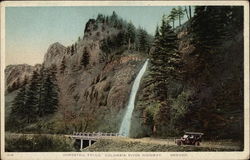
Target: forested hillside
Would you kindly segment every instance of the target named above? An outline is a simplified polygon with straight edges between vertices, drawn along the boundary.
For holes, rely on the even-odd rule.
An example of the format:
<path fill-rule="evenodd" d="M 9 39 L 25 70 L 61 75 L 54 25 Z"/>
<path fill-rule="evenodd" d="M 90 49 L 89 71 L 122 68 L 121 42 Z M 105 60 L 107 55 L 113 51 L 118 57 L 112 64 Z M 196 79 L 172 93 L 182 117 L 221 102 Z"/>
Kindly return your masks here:
<path fill-rule="evenodd" d="M 132 22 L 128 22 L 119 17 L 115 12 L 110 16 L 99 14 L 96 19 L 90 19 L 86 24 L 83 36 L 70 46 L 64 46 L 58 42 L 50 45 L 45 55 L 43 64 L 37 66 L 22 74 L 14 66 L 6 68 L 6 97 L 12 97 L 13 101 L 5 104 L 8 111 L 6 122 L 6 130 L 12 132 L 70 133 L 74 131 L 89 132 L 118 132 L 133 82 L 144 61 L 149 58 L 149 64 L 142 81 L 136 99 L 131 128 L 132 137 L 143 137 L 147 136 L 162 137 L 174 137 L 182 135 L 184 131 L 195 131 L 204 132 L 207 139 L 243 139 L 243 54 L 243 7 L 237 6 L 197 6 L 192 16 L 191 6 L 183 11 L 182 7 L 174 8 L 169 15 L 163 15 L 161 22 L 156 28 L 154 37 L 147 33 L 143 27 L 136 28 Z M 184 23 L 182 22 L 183 16 L 187 16 L 188 20 Z"/>
<path fill-rule="evenodd" d="M 207 138 L 234 138 L 236 139 L 243 138 L 243 7 L 224 7 L 200 6 L 195 8 L 195 12 L 193 17 L 181 27 L 175 30 L 170 26 L 166 17 L 162 17 L 162 23 L 156 30 L 154 41 L 153 50 L 150 54 L 150 64 L 149 70 L 143 81 L 137 104 L 137 111 L 134 120 L 139 122 L 139 127 L 135 125 L 135 128 L 144 128 L 139 135 L 135 133 L 135 136 L 159 136 L 163 137 L 180 135 L 185 131 L 197 131 L 204 132 Z"/>

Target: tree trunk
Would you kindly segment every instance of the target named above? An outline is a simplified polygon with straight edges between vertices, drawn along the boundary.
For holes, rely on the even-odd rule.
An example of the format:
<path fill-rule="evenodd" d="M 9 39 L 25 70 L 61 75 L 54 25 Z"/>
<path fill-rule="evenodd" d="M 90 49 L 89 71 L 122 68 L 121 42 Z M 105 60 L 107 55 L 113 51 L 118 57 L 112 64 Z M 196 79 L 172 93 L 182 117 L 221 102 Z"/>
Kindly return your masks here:
<path fill-rule="evenodd" d="M 130 50 L 130 44 L 131 46 L 130 42 L 130 38 L 129 37 L 128 44 L 128 50 Z"/>
<path fill-rule="evenodd" d="M 189 12 L 190 16 L 189 16 L 191 20 L 192 15 L 191 14 L 191 6 L 189 6 Z"/>
<path fill-rule="evenodd" d="M 153 135 L 156 135 L 157 129 L 156 130 L 156 125 L 154 125 L 153 128 Z"/>
<path fill-rule="evenodd" d="M 84 128 L 84 133 L 87 129 L 88 125 L 88 121 L 87 120 Z"/>
<path fill-rule="evenodd" d="M 185 7 L 185 11 L 188 19 L 190 19 L 189 16 L 188 11 L 186 5 Z"/>
<path fill-rule="evenodd" d="M 174 28 L 174 19 L 173 21 L 173 30 Z"/>
<path fill-rule="evenodd" d="M 179 14 L 179 26 L 181 26 L 181 19 Z"/>

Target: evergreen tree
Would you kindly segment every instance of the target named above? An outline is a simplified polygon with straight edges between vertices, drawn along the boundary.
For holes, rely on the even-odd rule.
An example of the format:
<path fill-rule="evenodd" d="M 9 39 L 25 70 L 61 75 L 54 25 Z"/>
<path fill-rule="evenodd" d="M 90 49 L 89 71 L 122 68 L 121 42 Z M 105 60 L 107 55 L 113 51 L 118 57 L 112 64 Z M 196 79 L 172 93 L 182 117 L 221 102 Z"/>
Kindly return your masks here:
<path fill-rule="evenodd" d="M 70 54 L 71 50 L 71 47 L 69 45 L 66 49 L 67 54 Z"/>
<path fill-rule="evenodd" d="M 192 10 L 190 5 L 189 7 L 189 14 L 190 20 L 192 17 Z"/>
<path fill-rule="evenodd" d="M 23 127 L 25 124 L 26 115 L 25 111 L 26 103 L 26 95 L 27 87 L 25 84 L 18 92 L 12 104 L 9 117 L 6 120 L 6 127 L 5 125 L 6 130 L 10 131 L 15 130 L 13 131 L 18 131 L 22 129 L 22 125 Z"/>
<path fill-rule="evenodd" d="M 97 19 L 97 23 L 98 22 L 104 23 L 105 19 L 104 15 L 99 13 L 97 16 L 96 21 Z"/>
<path fill-rule="evenodd" d="M 24 77 L 24 80 L 22 86 L 25 86 L 28 82 L 28 78 L 26 74 Z"/>
<path fill-rule="evenodd" d="M 43 114 L 43 110 L 45 106 L 45 101 L 46 101 L 44 97 L 44 89 L 45 77 L 47 77 L 47 71 L 44 66 L 43 64 L 40 71 L 40 75 L 39 80 L 38 80 L 40 84 L 38 90 L 38 106 L 37 113 L 39 117 L 41 117 L 45 114 Z"/>
<path fill-rule="evenodd" d="M 104 51 L 106 53 L 110 53 L 110 47 L 108 45 L 108 40 L 109 36 L 107 39 L 103 39 L 101 43 L 101 47 L 100 47 L 102 51 Z"/>
<path fill-rule="evenodd" d="M 119 32 L 115 37 L 113 41 L 114 42 L 110 44 L 114 44 L 114 48 L 119 48 L 125 44 L 126 44 L 126 38 L 125 31 L 123 30 Z"/>
<path fill-rule="evenodd" d="M 77 52 L 77 48 L 78 44 L 76 42 L 74 45 L 74 51 Z"/>
<path fill-rule="evenodd" d="M 72 56 L 73 55 L 75 51 L 75 48 L 73 43 L 70 50 Z"/>
<path fill-rule="evenodd" d="M 190 19 L 187 7 L 186 5 L 184 10 L 186 14 L 188 21 Z"/>
<path fill-rule="evenodd" d="M 234 35 L 238 33 L 239 31 L 243 31 L 243 23 L 244 25 L 243 20 L 244 22 L 243 17 L 243 6 L 232 6 L 230 7 L 231 13 L 228 13 L 230 20 L 227 22 L 230 24 L 232 24 L 232 27 L 230 27 L 230 32 Z"/>
<path fill-rule="evenodd" d="M 126 37 L 128 46 L 128 50 L 130 50 L 131 46 L 131 44 L 133 44 L 135 42 L 136 30 L 134 25 L 130 22 L 131 23 L 128 23 L 126 34 Z"/>
<path fill-rule="evenodd" d="M 64 56 L 61 62 L 60 67 L 60 73 L 64 73 L 64 71 L 66 67 L 66 63 L 65 56 Z"/>
<path fill-rule="evenodd" d="M 27 89 L 25 85 L 24 87 L 23 87 L 18 91 L 17 95 L 14 100 L 12 105 L 11 112 L 11 116 L 12 116 L 21 121 L 24 119 L 25 119 L 26 113 L 25 114 L 24 109 L 26 106 L 26 91 Z"/>
<path fill-rule="evenodd" d="M 148 34 L 147 33 L 144 29 L 140 28 L 138 30 L 138 49 L 140 52 L 144 52 L 148 53 L 149 47 L 150 47 L 149 44 Z"/>
<path fill-rule="evenodd" d="M 197 6 L 195 9 L 195 15 L 193 18 L 192 23 L 192 27 L 194 35 L 194 39 L 195 39 L 194 43 L 196 47 L 201 49 L 207 52 L 216 52 L 220 47 L 221 49 L 221 44 L 225 38 L 229 38 L 229 36 L 230 32 L 227 30 L 228 24 L 229 26 L 228 22 L 230 22 L 230 10 L 228 7 L 218 6 Z"/>
<path fill-rule="evenodd" d="M 170 15 L 168 17 L 169 20 L 172 21 L 172 27 L 175 28 L 175 21 L 178 16 L 178 12 L 176 8 L 173 8 L 171 11 Z"/>
<path fill-rule="evenodd" d="M 118 16 L 114 10 L 110 18 L 111 24 L 114 26 L 112 27 L 117 27 L 118 23 Z"/>
<path fill-rule="evenodd" d="M 153 53 L 151 53 L 151 61 L 150 74 L 149 74 L 151 78 L 150 82 L 153 82 L 155 85 L 155 90 L 160 101 L 165 100 L 166 100 L 167 96 L 167 91 L 168 83 L 171 79 L 176 78 L 177 78 L 178 72 L 180 65 L 180 56 L 177 50 L 177 37 L 176 35 L 171 28 L 171 26 L 167 23 L 165 18 L 163 16 L 161 28 L 159 30 L 157 26 L 155 37 L 154 46 L 155 48 Z"/>
<path fill-rule="evenodd" d="M 89 64 L 89 54 L 86 47 L 85 46 L 82 56 L 81 61 L 81 65 L 85 67 Z"/>
<path fill-rule="evenodd" d="M 34 71 L 32 77 L 30 85 L 29 83 L 28 89 L 26 93 L 26 107 L 24 109 L 24 113 L 26 114 L 25 121 L 27 123 L 31 123 L 35 121 L 37 116 L 36 115 L 38 107 L 38 99 L 40 83 L 39 82 L 39 75 L 37 71 Z"/>
<path fill-rule="evenodd" d="M 57 71 L 56 66 L 54 65 L 47 70 L 47 74 L 44 81 L 43 88 L 44 91 L 43 92 L 44 106 L 42 115 L 46 115 L 54 113 L 57 109 L 58 105 L 58 94 L 59 90 L 58 88 L 56 75 Z"/>
<path fill-rule="evenodd" d="M 184 11 L 180 5 L 177 9 L 176 13 L 178 17 L 179 21 L 179 27 L 181 24 L 181 19 L 183 18 L 184 12 Z"/>
<path fill-rule="evenodd" d="M 175 81 L 179 78 L 180 73 L 179 73 L 181 66 L 180 59 L 180 55 L 178 51 L 177 36 L 168 22 L 164 15 L 163 17 L 161 26 L 156 28 L 155 37 L 153 45 L 153 49 L 150 53 L 150 59 L 149 72 L 145 81 L 145 85 L 148 86 L 145 90 L 151 93 L 149 98 L 148 93 L 143 93 L 143 103 L 149 104 L 151 107 L 155 108 L 153 119 L 154 133 L 159 134 L 165 133 L 169 131 L 168 129 L 171 124 L 171 108 L 170 93 L 169 89 L 170 87 L 170 82 Z M 146 98 L 146 103 L 144 100 Z"/>

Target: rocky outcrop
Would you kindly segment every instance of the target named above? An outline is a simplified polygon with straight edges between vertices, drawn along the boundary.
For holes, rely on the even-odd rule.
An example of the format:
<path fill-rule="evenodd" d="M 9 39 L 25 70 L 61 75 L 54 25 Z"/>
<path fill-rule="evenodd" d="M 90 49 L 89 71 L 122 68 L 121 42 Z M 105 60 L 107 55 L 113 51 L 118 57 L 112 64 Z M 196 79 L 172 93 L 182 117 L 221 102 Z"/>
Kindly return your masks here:
<path fill-rule="evenodd" d="M 41 65 L 38 64 L 38 65 L 33 66 L 25 64 L 20 64 L 18 65 L 10 65 L 5 68 L 5 89 L 7 92 L 11 92 L 17 89 L 25 83 L 25 81 L 29 81 L 33 72 L 33 71 L 38 70 L 40 69 Z"/>
<path fill-rule="evenodd" d="M 62 59 L 66 53 L 66 47 L 61 44 L 58 42 L 56 42 L 49 46 L 49 47 L 46 54 L 45 53 L 44 60 L 44 66 L 47 67 L 51 66 L 53 64 L 61 64 L 59 63 L 63 60 Z"/>
<path fill-rule="evenodd" d="M 120 31 L 119 29 L 109 26 L 103 22 L 99 22 L 91 19 L 86 25 L 83 39 L 78 40 L 75 44 L 66 47 L 57 42 L 49 46 L 49 47 L 44 57 L 43 67 L 49 68 L 53 65 L 55 65 L 57 69 L 57 81 L 59 89 L 59 102 L 58 111 L 55 115 L 55 117 L 50 118 L 48 123 L 56 123 L 54 127 L 63 126 L 62 130 L 69 132 L 78 130 L 99 131 L 109 131 L 117 132 L 119 127 L 123 112 L 123 110 L 126 105 L 134 78 L 138 72 L 145 58 L 140 55 L 123 53 L 121 50 L 118 55 L 115 53 L 105 54 L 100 48 L 103 38 L 110 37 L 117 35 Z M 30 79 L 32 72 L 38 67 L 27 66 L 16 66 L 8 66 L 6 69 L 6 81 L 8 85 L 13 83 L 17 79 L 21 79 L 26 75 Z M 85 67 L 82 63 L 82 58 L 86 51 L 89 57 L 89 63 Z"/>

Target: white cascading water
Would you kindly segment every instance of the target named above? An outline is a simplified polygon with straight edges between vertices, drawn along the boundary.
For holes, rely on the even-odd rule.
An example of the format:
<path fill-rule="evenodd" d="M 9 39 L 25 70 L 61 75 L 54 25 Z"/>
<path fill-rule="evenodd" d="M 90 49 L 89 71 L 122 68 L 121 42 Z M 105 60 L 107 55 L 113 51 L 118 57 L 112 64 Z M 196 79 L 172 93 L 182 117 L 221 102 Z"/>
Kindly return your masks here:
<path fill-rule="evenodd" d="M 130 95 L 129 100 L 129 102 L 127 106 L 126 111 L 124 116 L 120 127 L 119 134 L 123 135 L 124 136 L 129 137 L 131 122 L 132 115 L 134 108 L 135 99 L 137 92 L 139 88 L 140 82 L 143 75 L 146 70 L 147 65 L 148 63 L 148 59 L 147 59 L 140 71 L 135 80 L 134 81 Z"/>

